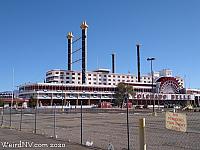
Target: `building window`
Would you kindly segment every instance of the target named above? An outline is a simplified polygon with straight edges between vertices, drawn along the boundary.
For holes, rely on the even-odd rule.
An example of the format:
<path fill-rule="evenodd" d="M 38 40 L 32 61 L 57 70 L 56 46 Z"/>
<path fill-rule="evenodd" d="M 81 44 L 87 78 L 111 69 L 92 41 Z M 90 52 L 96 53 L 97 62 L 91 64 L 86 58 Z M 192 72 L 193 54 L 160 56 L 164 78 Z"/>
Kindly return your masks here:
<path fill-rule="evenodd" d="M 75 77 L 72 77 L 72 79 L 75 79 Z"/>
<path fill-rule="evenodd" d="M 79 72 L 78 75 L 81 75 Z"/>
<path fill-rule="evenodd" d="M 59 74 L 59 72 L 56 72 L 56 74 Z"/>
<path fill-rule="evenodd" d="M 72 75 L 75 75 L 75 73 L 72 73 Z"/>
<path fill-rule="evenodd" d="M 103 76 L 106 77 L 106 75 Z"/>
<path fill-rule="evenodd" d="M 91 74 L 88 74 L 88 76 L 91 76 Z"/>
<path fill-rule="evenodd" d="M 53 72 L 49 72 L 45 74 L 48 76 L 53 74 L 51 73 Z"/>

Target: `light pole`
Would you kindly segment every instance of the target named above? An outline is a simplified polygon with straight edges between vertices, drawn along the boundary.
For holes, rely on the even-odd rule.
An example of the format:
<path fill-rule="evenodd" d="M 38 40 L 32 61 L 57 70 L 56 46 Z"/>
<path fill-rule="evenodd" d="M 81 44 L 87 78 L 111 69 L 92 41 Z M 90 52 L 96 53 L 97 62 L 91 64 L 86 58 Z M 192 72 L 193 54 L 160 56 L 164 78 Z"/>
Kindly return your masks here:
<path fill-rule="evenodd" d="M 151 69 L 152 81 L 152 94 L 154 93 L 153 86 L 153 79 L 154 75 L 153 74 L 153 68 L 152 63 L 154 59 L 155 61 L 155 58 L 153 57 L 149 58 L 147 58 L 147 61 L 150 61 L 151 65 Z M 153 96 L 152 95 L 153 98 L 153 113 L 155 113 L 155 107 L 154 109 L 155 105 L 155 100 Z"/>
<path fill-rule="evenodd" d="M 62 83 L 62 113 L 64 111 L 63 106 L 63 90 L 64 86 L 63 85 L 63 81 Z"/>

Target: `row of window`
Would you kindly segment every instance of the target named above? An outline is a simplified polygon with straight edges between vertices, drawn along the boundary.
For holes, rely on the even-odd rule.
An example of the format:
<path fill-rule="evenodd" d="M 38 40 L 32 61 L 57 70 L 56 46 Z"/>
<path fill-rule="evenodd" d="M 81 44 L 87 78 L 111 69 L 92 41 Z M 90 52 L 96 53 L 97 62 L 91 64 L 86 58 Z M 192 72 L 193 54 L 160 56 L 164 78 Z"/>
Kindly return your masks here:
<path fill-rule="evenodd" d="M 70 92 L 75 91 L 90 91 L 88 92 L 95 91 L 93 92 L 97 91 L 95 92 L 99 91 L 103 92 L 108 91 L 114 91 L 117 89 L 113 87 L 92 87 L 88 86 L 88 87 L 83 86 L 85 87 L 79 86 L 62 86 L 46 85 L 32 85 L 28 86 L 24 86 L 19 88 L 19 90 L 20 92 L 25 91 L 31 91 L 29 90 L 34 91 L 43 90 L 45 92 L 54 90 L 52 91 L 72 91 Z"/>
<path fill-rule="evenodd" d="M 78 97 L 87 98 L 85 97 L 89 98 L 93 97 L 94 98 L 111 98 L 113 97 L 108 94 L 90 94 L 92 95 L 88 94 L 78 94 L 80 95 L 74 94 L 66 94 L 66 98 L 64 93 L 63 95 L 61 94 L 43 94 L 38 96 L 41 96 L 39 97 L 47 98 L 56 97 L 61 99 L 64 98 L 62 99 L 68 98 L 72 98 L 76 97 L 77 98 Z M 23 93 L 22 95 L 19 96 L 24 97 Z"/>
<path fill-rule="evenodd" d="M 98 75 L 100 77 L 105 77 L 105 78 L 109 77 L 116 78 L 114 77 L 120 78 L 135 79 L 133 78 L 137 79 L 137 77 L 136 76 L 132 76 L 128 75 L 129 76 L 123 75 L 112 75 L 100 74 L 91 74 L 89 73 L 87 74 L 89 78 L 90 77 L 93 75 L 95 77 Z M 75 75 L 76 74 L 80 76 L 82 74 L 80 73 L 70 72 L 66 72 L 66 75 Z M 55 74 L 60 74 L 62 77 L 64 74 L 64 72 L 55 72 Z M 152 78 L 148 77 L 141 77 L 142 80 L 142 78 L 145 79 L 149 80 Z M 50 72 L 46 74 L 47 76 L 53 74 Z M 67 78 L 69 78 L 68 76 Z"/>
<path fill-rule="evenodd" d="M 113 82 L 115 83 L 110 82 L 106 82 L 106 80 L 102 80 L 105 82 L 98 81 L 100 82 L 94 82 L 88 81 L 89 86 L 90 85 L 94 84 L 95 85 L 117 85 L 117 83 L 124 82 L 131 83 L 138 82 L 136 81 L 130 80 L 132 81 L 128 80 L 127 81 L 123 80 L 118 80 L 118 82 Z M 68 83 L 73 84 L 77 82 L 73 81 L 70 81 L 68 78 L 68 80 L 64 82 L 65 81 L 60 81 L 60 83 Z M 58 83 L 58 81 L 52 81 L 52 80 L 48 78 L 47 81 L 48 83 L 52 83 L 53 82 L 54 83 Z M 151 81 L 142 81 L 145 83 L 151 83 Z M 77 84 L 81 84 L 82 83 L 80 79 L 77 83 Z"/>
<path fill-rule="evenodd" d="M 99 77 L 99 81 L 112 81 L 116 82 L 114 81 L 122 82 L 126 82 L 124 81 L 129 82 L 134 82 L 134 80 L 123 80 L 117 79 L 119 80 L 115 79 L 110 79 L 102 78 L 104 79 L 100 78 Z M 63 79 L 65 78 L 63 76 L 59 77 L 58 76 L 54 76 L 52 77 L 48 77 L 47 80 L 48 81 L 56 79 L 60 79 L 58 78 Z M 67 80 L 72 79 L 73 80 L 75 80 L 75 77 L 71 77 L 71 78 L 70 77 L 66 77 Z M 150 79 L 149 81 L 144 81 L 144 83 L 150 83 Z M 88 78 L 88 81 L 91 81 L 92 79 L 92 78 Z M 78 80 L 81 80 L 81 77 L 78 77 Z M 98 79 L 94 78 L 93 79 L 95 81 Z"/>

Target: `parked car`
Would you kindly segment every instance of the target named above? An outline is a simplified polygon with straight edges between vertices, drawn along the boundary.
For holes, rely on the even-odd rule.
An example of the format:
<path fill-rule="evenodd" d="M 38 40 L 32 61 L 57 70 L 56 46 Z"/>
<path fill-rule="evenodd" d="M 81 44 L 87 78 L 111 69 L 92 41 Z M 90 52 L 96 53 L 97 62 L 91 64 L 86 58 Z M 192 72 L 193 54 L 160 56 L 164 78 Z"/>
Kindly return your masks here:
<path fill-rule="evenodd" d="M 135 109 L 143 109 L 143 106 L 141 105 L 137 105 L 136 104 Z"/>

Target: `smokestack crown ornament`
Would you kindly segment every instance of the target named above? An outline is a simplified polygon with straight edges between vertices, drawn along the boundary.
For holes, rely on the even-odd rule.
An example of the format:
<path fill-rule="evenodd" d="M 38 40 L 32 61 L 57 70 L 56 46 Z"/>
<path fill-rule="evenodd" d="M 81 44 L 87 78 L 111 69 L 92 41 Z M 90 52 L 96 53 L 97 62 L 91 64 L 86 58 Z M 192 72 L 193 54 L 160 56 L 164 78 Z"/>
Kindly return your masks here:
<path fill-rule="evenodd" d="M 88 27 L 87 23 L 85 22 L 87 21 L 83 21 L 80 27 L 82 30 L 89 28 Z"/>
<path fill-rule="evenodd" d="M 72 39 L 73 37 L 73 36 L 72 32 L 68 32 L 67 39 Z"/>

